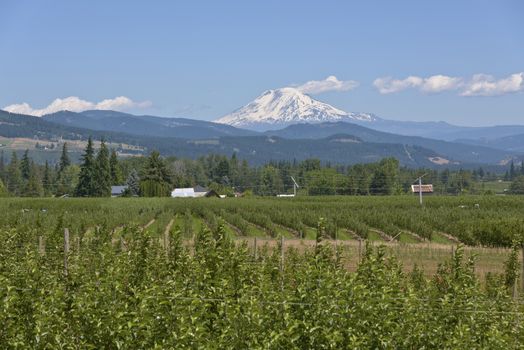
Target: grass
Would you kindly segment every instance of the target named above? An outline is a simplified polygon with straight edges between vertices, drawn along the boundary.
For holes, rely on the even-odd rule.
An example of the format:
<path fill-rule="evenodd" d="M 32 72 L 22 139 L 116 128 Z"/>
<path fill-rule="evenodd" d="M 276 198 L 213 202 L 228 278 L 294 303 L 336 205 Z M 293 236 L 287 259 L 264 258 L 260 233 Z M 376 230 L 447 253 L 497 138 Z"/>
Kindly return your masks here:
<path fill-rule="evenodd" d="M 403 232 L 401 232 L 397 238 L 397 240 L 401 243 L 420 243 L 420 241 L 411 235 L 407 233 Z"/>

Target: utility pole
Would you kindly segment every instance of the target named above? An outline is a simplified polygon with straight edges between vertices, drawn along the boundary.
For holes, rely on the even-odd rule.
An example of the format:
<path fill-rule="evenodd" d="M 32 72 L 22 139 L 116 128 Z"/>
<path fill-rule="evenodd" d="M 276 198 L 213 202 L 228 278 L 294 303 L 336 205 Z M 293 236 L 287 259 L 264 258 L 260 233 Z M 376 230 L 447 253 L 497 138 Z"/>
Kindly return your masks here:
<path fill-rule="evenodd" d="M 427 172 L 416 179 L 415 181 L 418 181 L 419 197 L 419 202 L 421 206 L 423 205 L 422 186 L 422 178 L 427 175 Z"/>
<path fill-rule="evenodd" d="M 421 206 L 423 205 L 422 194 L 422 179 L 423 178 L 419 177 L 419 201 Z"/>
<path fill-rule="evenodd" d="M 296 181 L 293 176 L 291 176 L 292 181 L 293 181 L 294 197 L 296 197 L 297 193 L 297 188 L 299 188 L 299 186 L 297 182 Z"/>

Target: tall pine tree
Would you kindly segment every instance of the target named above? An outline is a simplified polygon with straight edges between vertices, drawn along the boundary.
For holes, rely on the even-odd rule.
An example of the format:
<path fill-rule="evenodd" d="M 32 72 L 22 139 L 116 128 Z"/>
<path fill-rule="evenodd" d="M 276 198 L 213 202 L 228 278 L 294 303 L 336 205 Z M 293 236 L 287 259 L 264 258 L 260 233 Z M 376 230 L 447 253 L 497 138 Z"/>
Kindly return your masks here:
<path fill-rule="evenodd" d="M 44 196 L 50 196 L 53 192 L 53 183 L 51 171 L 48 161 L 46 160 L 42 179 L 43 193 Z"/>
<path fill-rule="evenodd" d="M 137 171 L 134 169 L 132 169 L 127 179 L 126 184 L 127 186 L 126 195 L 131 196 L 139 196 L 140 194 L 140 178 Z"/>
<path fill-rule="evenodd" d="M 41 180 L 39 176 L 37 168 L 33 161 L 31 162 L 28 180 L 25 184 L 24 189 L 22 195 L 28 197 L 40 197 L 43 193 L 43 189 Z"/>
<path fill-rule="evenodd" d="M 90 136 L 84 153 L 82 157 L 82 163 L 80 167 L 80 172 L 77 186 L 75 191 L 75 195 L 81 197 L 95 196 L 97 187 L 96 182 L 96 173 L 97 169 L 95 161 L 93 143 Z"/>
<path fill-rule="evenodd" d="M 6 197 L 8 194 L 7 190 L 1 178 L 0 181 L 0 197 Z"/>
<path fill-rule="evenodd" d="M 62 149 L 62 151 L 58 166 L 58 176 L 60 176 L 63 172 L 71 163 L 68 153 L 67 143 L 64 143 Z"/>
<path fill-rule="evenodd" d="M 29 151 L 26 149 L 21 160 L 20 165 L 20 169 L 23 180 L 27 181 L 29 179 L 31 170 L 31 160 L 29 157 Z"/>
<path fill-rule="evenodd" d="M 142 196 L 149 197 L 163 197 L 169 195 L 170 187 L 170 177 L 164 162 L 160 156 L 159 151 L 153 151 L 148 159 L 146 167 L 144 170 L 144 174 L 141 179 L 140 185 L 140 189 Z"/>
<path fill-rule="evenodd" d="M 8 190 L 12 195 L 16 196 L 20 195 L 22 188 L 22 177 L 21 173 L 18 159 L 17 154 L 13 151 L 10 162 L 7 168 L 7 186 Z"/>
<path fill-rule="evenodd" d="M 109 152 L 104 140 L 102 138 L 100 148 L 97 155 L 96 162 L 96 191 L 95 196 L 102 197 L 109 197 L 111 194 L 111 171 L 109 157 Z"/>
<path fill-rule="evenodd" d="M 6 180 L 6 169 L 4 152 L 2 149 L 0 152 L 0 181 L 1 179 L 4 183 Z"/>
<path fill-rule="evenodd" d="M 121 185 L 123 182 L 123 176 L 121 168 L 119 163 L 118 160 L 116 151 L 113 149 L 111 153 L 110 159 L 109 161 L 110 165 L 111 179 L 111 184 L 114 185 Z"/>

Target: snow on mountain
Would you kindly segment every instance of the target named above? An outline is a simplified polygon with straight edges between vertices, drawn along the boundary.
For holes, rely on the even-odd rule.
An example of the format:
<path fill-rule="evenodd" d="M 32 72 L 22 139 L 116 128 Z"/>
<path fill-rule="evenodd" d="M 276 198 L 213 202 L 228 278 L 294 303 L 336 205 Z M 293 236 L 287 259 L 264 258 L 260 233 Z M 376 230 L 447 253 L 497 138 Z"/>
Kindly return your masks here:
<path fill-rule="evenodd" d="M 234 126 L 261 130 L 272 129 L 293 124 L 302 123 L 315 123 L 341 121 L 349 121 L 370 122 L 379 119 L 372 114 L 362 113 L 349 113 L 336 108 L 328 104 L 316 100 L 294 88 L 285 87 L 280 89 L 268 90 L 247 105 L 217 120 L 215 122 Z"/>

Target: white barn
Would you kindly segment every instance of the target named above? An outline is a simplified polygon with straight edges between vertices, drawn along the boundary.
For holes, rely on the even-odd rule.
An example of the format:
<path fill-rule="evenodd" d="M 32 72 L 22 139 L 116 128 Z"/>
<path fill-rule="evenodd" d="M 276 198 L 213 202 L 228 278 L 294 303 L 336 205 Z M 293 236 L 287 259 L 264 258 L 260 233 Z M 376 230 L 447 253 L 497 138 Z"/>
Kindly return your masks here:
<path fill-rule="evenodd" d="M 197 187 L 187 188 L 175 188 L 171 193 L 171 197 L 174 198 L 189 198 L 204 197 L 209 192 L 207 189 L 200 186 L 195 186 Z"/>

